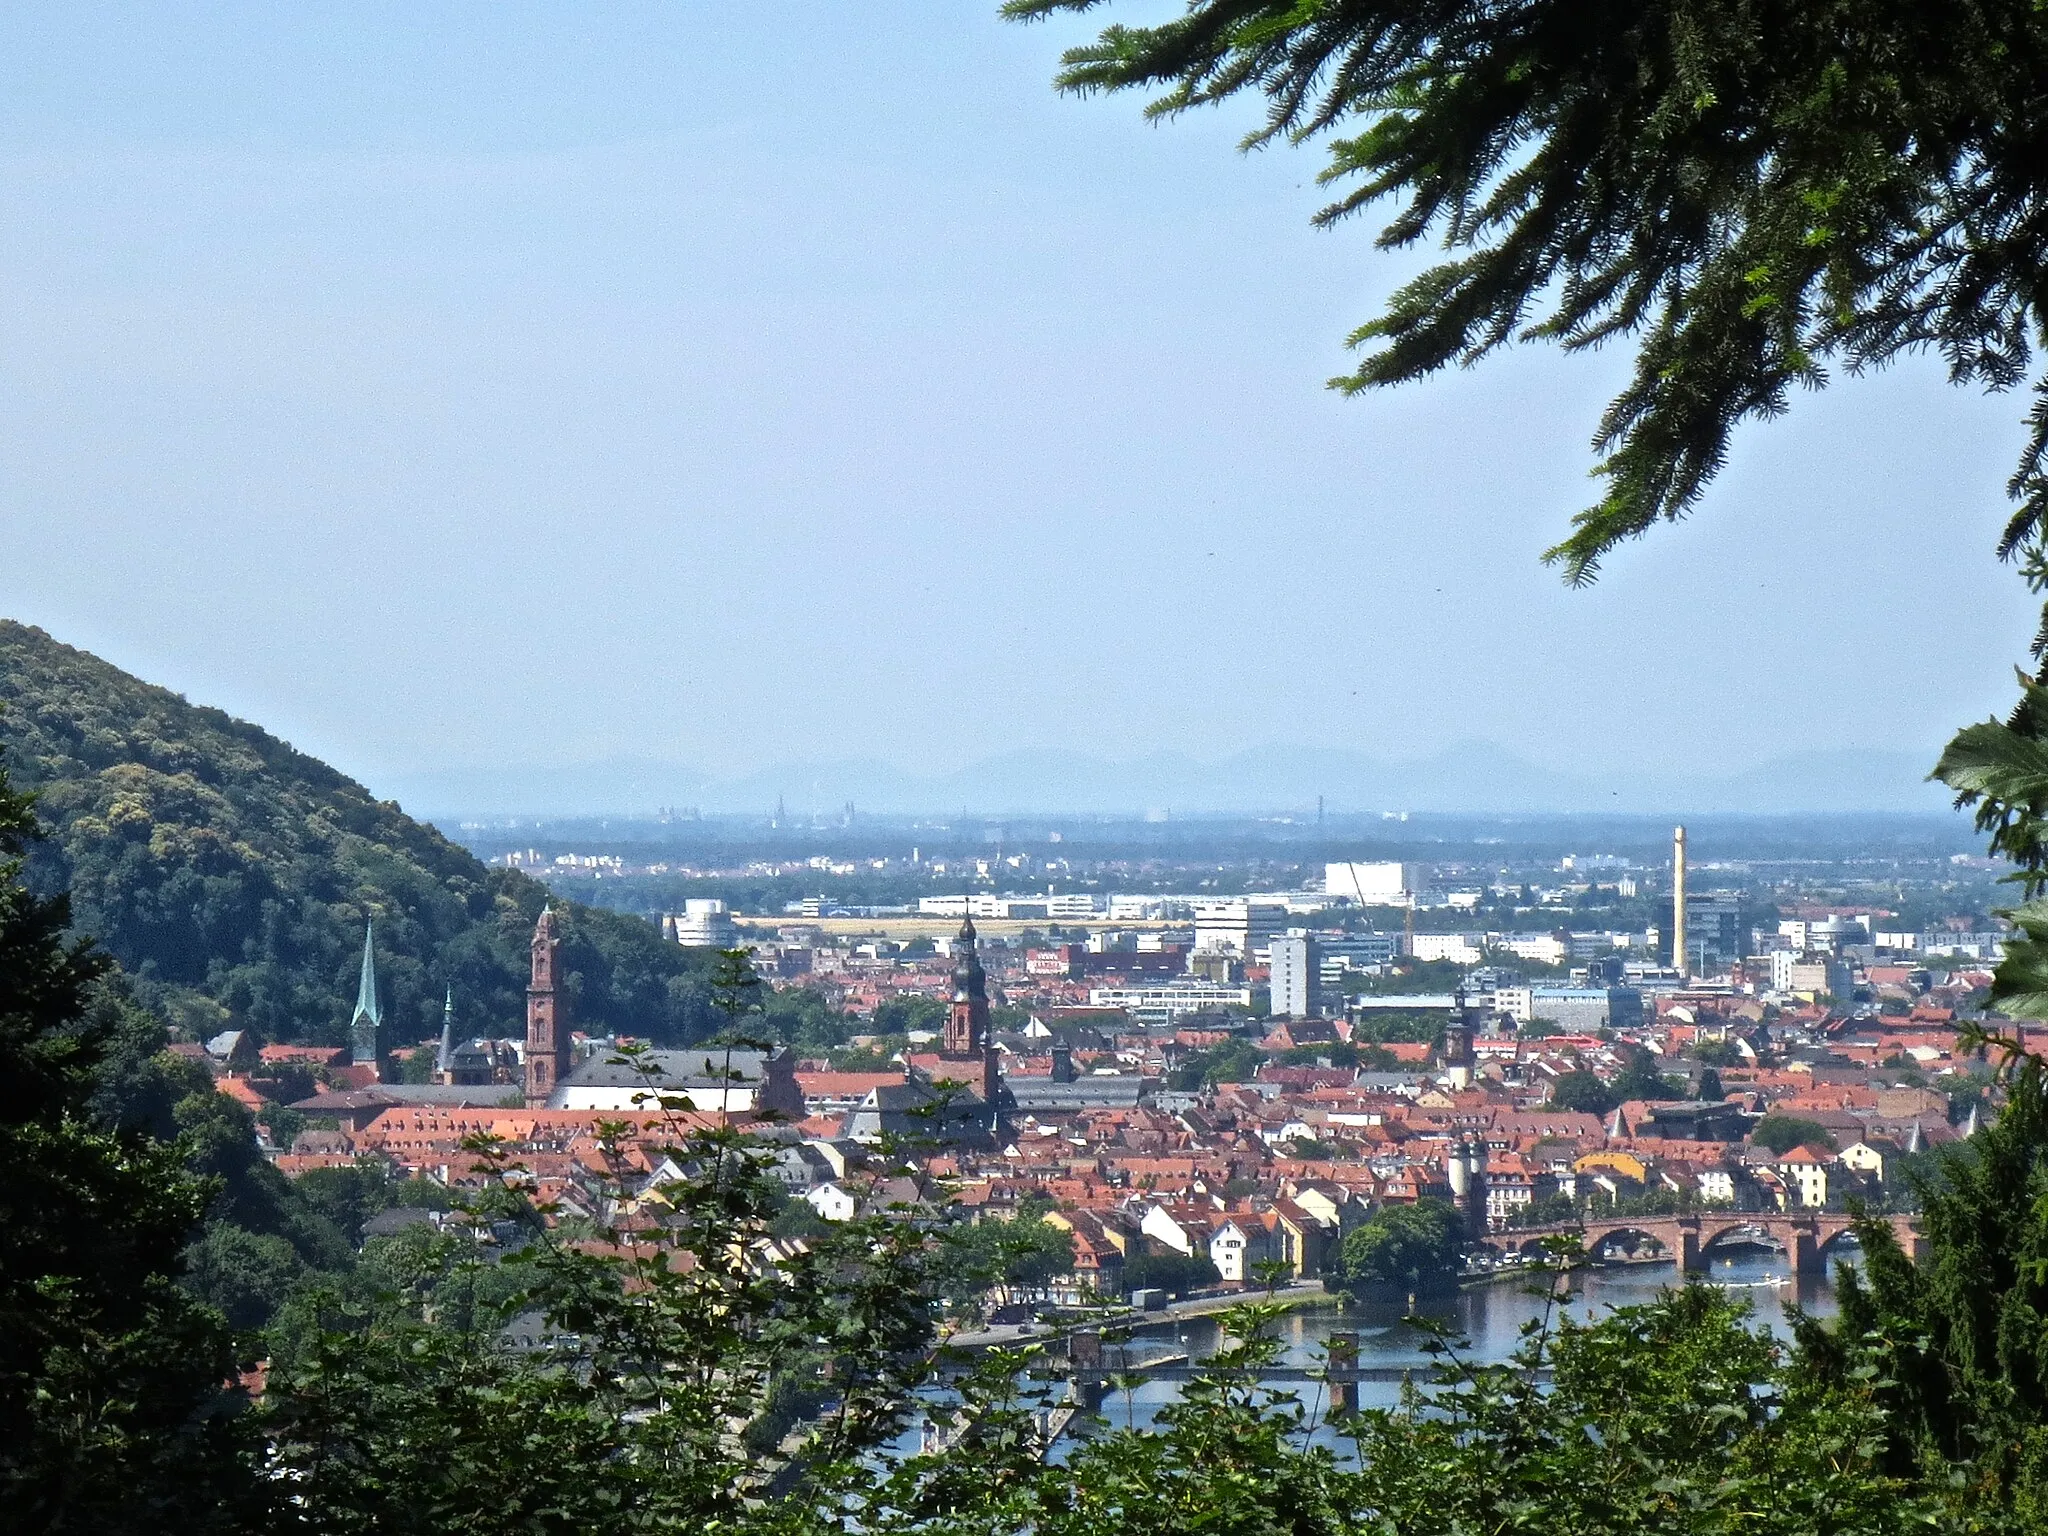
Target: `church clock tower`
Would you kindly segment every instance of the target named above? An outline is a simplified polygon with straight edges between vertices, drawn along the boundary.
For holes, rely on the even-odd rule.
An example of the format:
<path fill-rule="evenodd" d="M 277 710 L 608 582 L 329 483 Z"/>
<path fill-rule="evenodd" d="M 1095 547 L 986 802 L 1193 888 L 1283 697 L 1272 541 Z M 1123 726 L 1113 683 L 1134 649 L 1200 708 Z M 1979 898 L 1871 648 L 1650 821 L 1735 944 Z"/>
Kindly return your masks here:
<path fill-rule="evenodd" d="M 944 1031 L 942 1055 L 948 1062 L 972 1063 L 975 1073 L 974 1083 L 992 1120 L 1000 1113 L 999 1097 L 1002 1088 L 993 1034 L 990 1025 L 985 973 L 978 955 L 978 937 L 970 916 L 965 917 L 954 946 L 955 962 L 950 1008 Z"/>
<path fill-rule="evenodd" d="M 527 1029 L 524 1068 L 524 1095 L 527 1108 L 544 1108 L 568 1065 L 569 1035 L 565 1001 L 559 992 L 559 939 L 550 905 L 540 914 L 531 943 L 531 975 L 527 995 Z"/>

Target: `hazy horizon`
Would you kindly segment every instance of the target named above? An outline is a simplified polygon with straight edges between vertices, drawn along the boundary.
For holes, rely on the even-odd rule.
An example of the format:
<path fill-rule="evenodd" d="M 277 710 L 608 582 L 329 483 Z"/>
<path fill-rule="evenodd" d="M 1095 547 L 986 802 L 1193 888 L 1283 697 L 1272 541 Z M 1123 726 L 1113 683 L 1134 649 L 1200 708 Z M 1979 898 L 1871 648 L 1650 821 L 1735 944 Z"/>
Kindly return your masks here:
<path fill-rule="evenodd" d="M 1951 792 L 1924 779 L 1925 764 L 1909 754 L 1846 750 L 1781 757 L 1729 773 L 1608 778 L 1544 768 L 1487 743 L 1466 742 L 1426 758 L 1390 761 L 1323 749 L 1272 745 L 1216 759 L 1161 753 L 1123 761 L 1039 750 L 996 755 L 947 773 L 918 774 L 884 762 L 858 759 L 791 761 L 735 777 L 719 777 L 687 764 L 628 758 L 592 763 L 456 769 L 371 784 L 377 792 L 437 820 L 468 816 L 649 816 L 664 808 L 719 814 L 765 814 L 780 805 L 793 817 L 856 812 L 897 816 L 950 815 L 1208 815 L 1446 813 L 1622 814 L 1875 812 L 1938 815 L 1949 810 Z"/>
<path fill-rule="evenodd" d="M 747 786 L 799 765 L 859 758 L 928 781 L 1026 750 L 1119 764 L 1159 757 L 1211 764 L 1293 743 L 1385 764 L 1431 762 L 1472 742 L 1611 798 L 1633 785 L 1715 784 L 1816 752 L 1896 758 L 1878 789 L 1907 799 L 1953 728 L 2004 708 L 2036 616 L 2021 582 L 1992 558 L 2023 402 L 1954 392 L 1925 358 L 1797 400 L 1788 420 L 1738 432 L 1728 468 L 1691 520 L 1620 552 L 1592 591 L 1568 592 L 1538 558 L 1593 492 L 1587 443 L 1622 360 L 1532 350 L 1388 395 L 1345 401 L 1322 386 L 1349 363 L 1341 339 L 1420 258 L 1375 254 L 1369 222 L 1318 234 L 1312 153 L 1235 153 L 1243 118 L 1219 112 L 1148 126 L 1134 101 L 1059 100 L 1048 85 L 1058 52 L 1089 25 L 1003 26 L 989 7 L 796 5 L 765 29 L 752 14 L 660 5 L 429 4 L 111 12 L 26 3 L 0 17 L 0 314 L 0 497 L 17 549 L 0 576 L 0 611 L 276 732 L 387 793 L 489 770 L 653 760 Z"/>

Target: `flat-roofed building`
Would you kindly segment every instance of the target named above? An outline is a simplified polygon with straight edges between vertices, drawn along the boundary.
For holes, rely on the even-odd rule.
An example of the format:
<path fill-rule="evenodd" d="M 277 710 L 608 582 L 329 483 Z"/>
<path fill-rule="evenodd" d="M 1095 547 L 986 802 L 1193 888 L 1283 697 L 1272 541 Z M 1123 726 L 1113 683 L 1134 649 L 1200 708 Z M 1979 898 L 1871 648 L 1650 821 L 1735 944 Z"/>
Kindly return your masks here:
<path fill-rule="evenodd" d="M 1325 894 L 1332 899 L 1348 900 L 1362 906 L 1410 906 L 1419 901 L 1426 885 L 1424 866 L 1407 863 L 1346 861 L 1325 863 Z"/>

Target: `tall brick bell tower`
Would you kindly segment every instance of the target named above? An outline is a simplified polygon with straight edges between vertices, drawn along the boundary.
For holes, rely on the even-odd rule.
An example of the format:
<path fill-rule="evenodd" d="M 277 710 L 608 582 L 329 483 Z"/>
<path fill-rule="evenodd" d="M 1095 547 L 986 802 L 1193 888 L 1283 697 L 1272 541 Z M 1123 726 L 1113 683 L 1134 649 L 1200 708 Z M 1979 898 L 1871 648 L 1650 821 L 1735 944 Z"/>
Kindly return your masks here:
<path fill-rule="evenodd" d="M 528 1108 L 545 1108 L 554 1089 L 568 1068 L 569 1036 L 566 1001 L 558 991 L 560 941 L 550 905 L 540 914 L 531 943 L 531 978 L 527 993 L 527 1022 L 524 1097 Z"/>
<path fill-rule="evenodd" d="M 1002 1088 L 994 1039 L 990 1024 L 985 972 L 978 955 L 977 934 L 970 916 L 964 920 L 954 946 L 955 966 L 949 1012 L 942 1041 L 942 1059 L 970 1070 L 970 1084 L 980 1094 L 992 1129 L 1000 1114 Z"/>

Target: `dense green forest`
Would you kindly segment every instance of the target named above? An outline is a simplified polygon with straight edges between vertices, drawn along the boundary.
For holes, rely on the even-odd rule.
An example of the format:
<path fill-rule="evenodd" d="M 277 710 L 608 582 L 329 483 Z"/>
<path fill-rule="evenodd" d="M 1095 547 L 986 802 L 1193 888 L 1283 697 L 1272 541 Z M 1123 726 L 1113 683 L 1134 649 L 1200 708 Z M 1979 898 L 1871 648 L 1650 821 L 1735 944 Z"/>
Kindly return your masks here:
<path fill-rule="evenodd" d="M 75 928 L 95 938 L 133 980 L 137 996 L 196 1034 L 246 1025 L 273 1041 L 341 1044 L 354 1001 L 364 920 L 375 919 L 388 1037 L 399 1044 L 438 1033 L 444 989 L 453 987 L 463 1029 L 507 1033 L 521 1028 L 528 934 L 549 893 L 518 871 L 492 868 L 349 778 L 253 725 L 146 683 L 35 628 L 0 620 L 0 742 L 16 786 L 32 791 L 48 837 L 29 851 L 28 882 L 38 892 L 70 891 Z M 703 959 L 664 942 L 646 921 L 572 904 L 562 905 L 566 972 L 579 1024 L 672 1042 L 695 1038 L 714 1026 Z"/>

